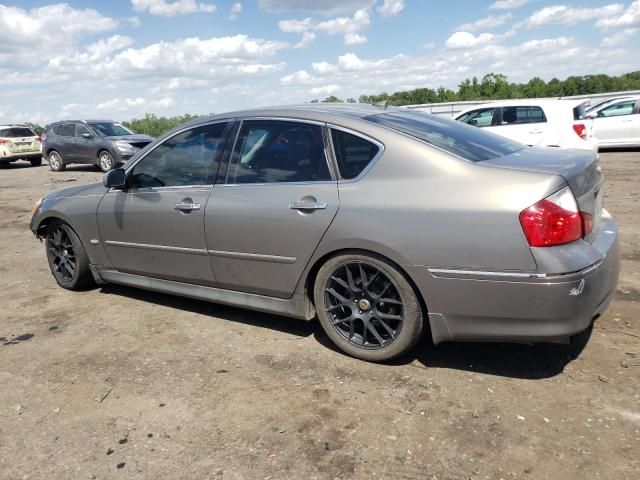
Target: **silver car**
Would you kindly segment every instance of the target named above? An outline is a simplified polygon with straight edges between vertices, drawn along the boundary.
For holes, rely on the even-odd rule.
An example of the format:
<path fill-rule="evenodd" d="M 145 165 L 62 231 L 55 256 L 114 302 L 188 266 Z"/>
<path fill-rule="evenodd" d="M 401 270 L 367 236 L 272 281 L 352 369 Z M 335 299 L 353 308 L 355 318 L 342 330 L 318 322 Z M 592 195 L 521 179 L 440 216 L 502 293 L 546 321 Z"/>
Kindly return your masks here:
<path fill-rule="evenodd" d="M 308 105 L 237 112 L 199 119 L 178 127 L 137 154 L 125 167 L 105 174 L 104 182 L 60 190 L 47 195 L 35 205 L 30 229 L 45 242 L 49 266 L 59 286 L 73 290 L 110 282 L 310 320 L 316 316 L 333 342 L 348 354 L 370 361 L 385 361 L 408 351 L 427 330 L 435 343 L 463 340 L 533 342 L 566 340 L 585 329 L 606 308 L 615 291 L 620 266 L 616 223 L 602 205 L 603 178 L 595 153 L 587 151 L 531 148 L 461 123 L 418 112 L 372 106 Z"/>

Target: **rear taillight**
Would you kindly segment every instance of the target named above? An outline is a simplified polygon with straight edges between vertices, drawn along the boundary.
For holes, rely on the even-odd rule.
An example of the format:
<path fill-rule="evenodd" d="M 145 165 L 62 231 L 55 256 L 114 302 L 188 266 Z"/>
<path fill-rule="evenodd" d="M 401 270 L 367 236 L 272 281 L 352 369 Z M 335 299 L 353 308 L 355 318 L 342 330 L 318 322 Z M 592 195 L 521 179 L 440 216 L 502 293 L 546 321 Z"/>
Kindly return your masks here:
<path fill-rule="evenodd" d="M 584 140 L 587 140 L 587 129 L 585 125 L 583 124 L 577 123 L 579 124 L 573 124 L 573 129 L 578 136 Z"/>
<path fill-rule="evenodd" d="M 4 139 L 0 139 L 0 144 L 6 144 L 10 143 L 9 140 Z"/>
<path fill-rule="evenodd" d="M 35 138 L 36 143 L 37 142 L 41 142 L 43 141 L 43 137 L 41 136 L 39 136 Z"/>
<path fill-rule="evenodd" d="M 518 216 L 529 245 L 533 247 L 546 247 L 566 244 L 577 240 L 583 237 L 583 217 L 579 211 L 575 198 L 568 186 L 522 211 Z"/>

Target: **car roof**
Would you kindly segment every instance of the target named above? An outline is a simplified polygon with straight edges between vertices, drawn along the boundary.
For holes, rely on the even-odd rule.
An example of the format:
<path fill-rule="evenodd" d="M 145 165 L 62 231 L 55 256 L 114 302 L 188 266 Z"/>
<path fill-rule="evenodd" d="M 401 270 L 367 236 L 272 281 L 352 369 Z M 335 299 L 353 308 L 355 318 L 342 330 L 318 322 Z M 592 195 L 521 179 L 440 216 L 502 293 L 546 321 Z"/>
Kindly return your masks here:
<path fill-rule="evenodd" d="M 115 123 L 119 123 L 112 120 L 106 119 L 91 119 L 87 120 L 69 119 L 65 119 L 67 120 L 62 120 L 50 123 L 52 124 L 65 123 L 97 123 L 102 122 Z"/>

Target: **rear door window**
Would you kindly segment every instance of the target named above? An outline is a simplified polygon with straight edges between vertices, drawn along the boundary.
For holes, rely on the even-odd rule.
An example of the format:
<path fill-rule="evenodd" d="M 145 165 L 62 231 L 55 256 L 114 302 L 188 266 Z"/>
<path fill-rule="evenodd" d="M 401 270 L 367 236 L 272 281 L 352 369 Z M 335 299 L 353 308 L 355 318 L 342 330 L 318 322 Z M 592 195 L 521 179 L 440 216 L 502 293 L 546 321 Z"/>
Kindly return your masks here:
<path fill-rule="evenodd" d="M 521 124 L 538 123 L 543 123 L 547 121 L 546 117 L 541 107 L 535 106 L 511 106 L 509 107 L 503 107 L 501 115 L 501 125 Z"/>
<path fill-rule="evenodd" d="M 496 108 L 485 108 L 471 111 L 458 118 L 457 120 L 477 127 L 487 127 L 492 125 L 493 118 Z"/>
<path fill-rule="evenodd" d="M 352 179 L 361 174 L 378 153 L 381 147 L 359 136 L 355 135 L 339 130 L 332 129 L 331 132 L 333 145 L 338 168 L 341 178 L 346 179 Z"/>
<path fill-rule="evenodd" d="M 319 125 L 277 120 L 249 120 L 243 122 L 233 152 L 227 176 L 227 183 L 234 184 L 326 181 L 332 180 L 325 153 L 322 129 Z"/>
<path fill-rule="evenodd" d="M 53 130 L 55 134 L 65 137 L 73 137 L 75 128 L 74 124 L 62 124 L 55 126 Z"/>
<path fill-rule="evenodd" d="M 26 127 L 13 127 L 9 128 L 0 130 L 0 137 L 9 138 L 32 137 L 36 136 L 33 131 Z"/>

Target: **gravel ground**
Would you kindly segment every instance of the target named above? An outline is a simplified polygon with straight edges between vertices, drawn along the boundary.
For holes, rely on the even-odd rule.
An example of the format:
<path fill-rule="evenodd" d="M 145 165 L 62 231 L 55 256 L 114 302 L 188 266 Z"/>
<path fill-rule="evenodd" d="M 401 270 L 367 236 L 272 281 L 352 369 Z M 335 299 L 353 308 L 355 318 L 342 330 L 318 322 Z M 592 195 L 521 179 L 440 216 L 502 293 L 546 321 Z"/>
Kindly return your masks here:
<path fill-rule="evenodd" d="M 390 365 L 376 365 L 348 358 L 332 348 L 316 321 L 309 323 L 111 285 L 80 293 L 58 289 L 47 268 L 43 247 L 27 229 L 31 204 L 47 191 L 100 179 L 101 174 L 89 167 L 70 168 L 63 173 L 17 165 L 0 170 L 0 438 L 0 478 L 93 479 L 121 478 L 214 479 L 541 479 L 640 479 L 640 151 L 602 153 L 606 182 L 605 206 L 616 216 L 621 232 L 623 269 L 615 302 L 577 346 L 446 343 L 435 348 L 425 339 L 410 355 Z"/>

